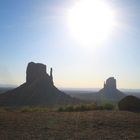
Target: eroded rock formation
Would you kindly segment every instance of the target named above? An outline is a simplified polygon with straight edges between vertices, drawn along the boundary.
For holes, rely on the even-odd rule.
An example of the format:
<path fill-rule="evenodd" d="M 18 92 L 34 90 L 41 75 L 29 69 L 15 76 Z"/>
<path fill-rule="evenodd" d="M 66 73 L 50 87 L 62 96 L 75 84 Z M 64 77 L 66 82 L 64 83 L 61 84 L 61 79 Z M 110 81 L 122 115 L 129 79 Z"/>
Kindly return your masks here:
<path fill-rule="evenodd" d="M 27 67 L 26 74 L 26 82 L 20 86 L 13 90 L 7 92 L 0 95 L 0 105 L 3 106 L 45 106 L 51 106 L 69 104 L 74 104 L 80 102 L 79 100 L 71 97 L 63 92 L 62 92 L 55 87 L 53 83 L 53 79 L 52 68 L 50 70 L 50 76 L 46 71 L 46 65 L 39 63 L 30 62 Z"/>
<path fill-rule="evenodd" d="M 27 67 L 26 74 L 26 83 L 31 83 L 36 80 L 40 79 L 45 76 L 46 76 L 47 72 L 46 74 L 46 65 L 38 63 L 30 62 Z"/>
<path fill-rule="evenodd" d="M 109 77 L 111 78 L 108 78 L 104 84 L 104 88 L 108 90 L 112 90 L 116 89 L 116 79 L 113 77 Z"/>
<path fill-rule="evenodd" d="M 37 80 L 42 80 L 40 79 L 46 78 L 47 81 L 51 84 L 53 84 L 53 81 L 52 68 L 50 70 L 50 75 L 47 75 L 49 74 L 45 71 L 47 71 L 46 65 L 39 63 L 30 62 L 27 67 L 26 74 L 26 82 L 27 84 L 31 84 L 33 82 Z"/>
<path fill-rule="evenodd" d="M 103 89 L 100 90 L 99 93 L 104 99 L 107 99 L 113 101 L 118 101 L 122 99 L 125 95 L 120 91 L 117 89 L 116 79 L 113 77 L 111 77 L 107 79 L 105 83 L 104 81 L 104 85 Z"/>

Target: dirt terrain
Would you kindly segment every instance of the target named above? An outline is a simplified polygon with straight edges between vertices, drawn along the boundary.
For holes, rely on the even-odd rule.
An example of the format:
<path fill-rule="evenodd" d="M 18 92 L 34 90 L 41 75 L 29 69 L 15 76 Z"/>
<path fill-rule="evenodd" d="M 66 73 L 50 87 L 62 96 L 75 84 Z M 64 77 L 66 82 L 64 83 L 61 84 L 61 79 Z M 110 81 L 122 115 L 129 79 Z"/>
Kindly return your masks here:
<path fill-rule="evenodd" d="M 90 111 L 88 112 L 28 112 L 24 113 L 20 112 L 6 112 L 0 113 L 0 140 L 140 140 L 140 113 L 125 112 L 117 111 Z"/>

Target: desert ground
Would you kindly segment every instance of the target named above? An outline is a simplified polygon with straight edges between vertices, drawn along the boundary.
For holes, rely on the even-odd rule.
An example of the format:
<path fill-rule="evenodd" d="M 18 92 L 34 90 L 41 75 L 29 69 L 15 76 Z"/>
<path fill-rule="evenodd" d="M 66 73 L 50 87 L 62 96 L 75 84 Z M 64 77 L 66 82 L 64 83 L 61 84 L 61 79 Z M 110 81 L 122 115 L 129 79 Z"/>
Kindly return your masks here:
<path fill-rule="evenodd" d="M 24 112 L 12 111 L 8 111 L 6 112 L 1 112 L 0 115 L 0 140 L 140 140 L 140 113 L 136 113 L 123 111 L 96 111 L 74 112 L 58 112 L 54 111 L 44 112 Z"/>

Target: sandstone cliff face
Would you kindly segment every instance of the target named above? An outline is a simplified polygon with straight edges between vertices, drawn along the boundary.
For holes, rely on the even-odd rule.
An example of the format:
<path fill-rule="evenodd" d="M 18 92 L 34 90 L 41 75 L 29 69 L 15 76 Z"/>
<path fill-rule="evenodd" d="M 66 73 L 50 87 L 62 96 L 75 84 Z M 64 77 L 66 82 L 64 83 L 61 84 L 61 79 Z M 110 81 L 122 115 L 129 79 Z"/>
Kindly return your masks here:
<path fill-rule="evenodd" d="M 46 71 L 46 65 L 38 63 L 30 62 L 27 67 L 26 74 L 26 82 L 20 86 L 13 90 L 0 95 L 0 105 L 3 106 L 27 106 L 25 105 L 34 106 L 52 106 L 68 104 L 74 104 L 79 102 L 80 101 L 67 95 L 59 90 L 54 86 L 53 82 L 52 67 L 50 71 L 50 76 Z"/>

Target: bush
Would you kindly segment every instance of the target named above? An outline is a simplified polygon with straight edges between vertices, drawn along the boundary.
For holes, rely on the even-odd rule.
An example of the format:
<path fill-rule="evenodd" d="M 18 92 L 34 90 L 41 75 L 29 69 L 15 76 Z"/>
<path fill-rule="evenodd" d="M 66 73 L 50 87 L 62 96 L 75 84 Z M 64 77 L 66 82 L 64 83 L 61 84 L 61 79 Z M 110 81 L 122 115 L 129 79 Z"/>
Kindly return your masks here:
<path fill-rule="evenodd" d="M 88 110 L 87 106 L 85 105 L 78 105 L 74 107 L 74 111 L 84 111 Z"/>
<path fill-rule="evenodd" d="M 104 107 L 100 105 L 101 106 L 97 106 L 97 110 L 104 110 Z"/>
<path fill-rule="evenodd" d="M 7 109 L 3 108 L 0 108 L 0 113 L 7 112 Z"/>
<path fill-rule="evenodd" d="M 112 110 L 116 107 L 114 105 L 110 103 L 107 103 L 103 105 L 103 109 L 106 110 Z"/>
<path fill-rule="evenodd" d="M 15 111 L 14 110 L 14 109 L 10 107 L 0 107 L 0 113 L 3 112 Z"/>
<path fill-rule="evenodd" d="M 89 106 L 89 110 L 97 110 L 98 108 L 97 104 L 90 104 Z"/>
<path fill-rule="evenodd" d="M 74 106 L 70 106 L 72 105 L 68 106 L 64 109 L 64 111 L 69 112 L 75 111 L 74 110 Z"/>
<path fill-rule="evenodd" d="M 59 107 L 57 111 L 62 112 L 64 111 L 64 108 L 63 107 Z"/>
<path fill-rule="evenodd" d="M 119 110 L 135 111 L 140 111 L 140 99 L 134 96 L 127 96 L 123 98 L 118 104 Z"/>
<path fill-rule="evenodd" d="M 70 112 L 75 111 L 73 112 L 78 111 L 84 111 L 97 110 L 98 108 L 96 104 L 80 104 L 82 105 L 78 105 L 72 106 L 73 105 L 63 107 L 59 107 L 57 110 L 57 111 L 62 112 Z"/>

